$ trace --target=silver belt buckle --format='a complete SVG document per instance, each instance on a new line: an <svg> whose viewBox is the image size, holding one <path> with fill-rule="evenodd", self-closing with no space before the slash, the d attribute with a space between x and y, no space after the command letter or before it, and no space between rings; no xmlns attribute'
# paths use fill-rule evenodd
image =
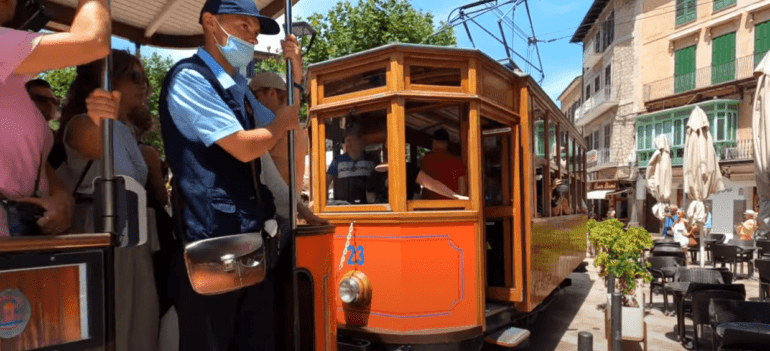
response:
<svg viewBox="0 0 770 351"><path fill-rule="evenodd" d="M235 262L235 256L232 254L228 254L221 257L222 262L223 266L223 270L226 272L230 272L235 270L236 269Z"/></svg>

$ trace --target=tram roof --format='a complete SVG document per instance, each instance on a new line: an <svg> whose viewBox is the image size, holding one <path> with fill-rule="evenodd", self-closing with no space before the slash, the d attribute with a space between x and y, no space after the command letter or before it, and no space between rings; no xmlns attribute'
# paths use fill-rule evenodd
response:
<svg viewBox="0 0 770 351"><path fill-rule="evenodd" d="M309 65L310 70L317 69L343 62L353 60L383 52L390 50L410 50L429 50L441 53L467 55L478 55L492 64L497 65L505 71L519 78L526 80L528 86L532 92L542 104L538 104L541 109L546 109L552 113L559 116L564 120L567 120L562 111L537 82L532 76L518 69L518 68L512 70L510 66L506 65L507 61L501 62L492 58L481 50L475 49L440 46L405 43L391 43L379 47L370 49L344 56ZM579 136L581 135L573 124L567 123L567 129L574 135ZM574 139L580 144L585 147L583 137Z"/></svg>
<svg viewBox="0 0 770 351"><path fill-rule="evenodd" d="M200 11L206 0L111 0L112 25L113 35L127 39L137 44L174 48L193 48L203 44L203 31L199 21ZM44 5L48 8L52 19L45 28L49 30L58 31L67 30L75 17L78 0L44 0ZM284 14L285 6L285 0L254 0L261 13L272 18L276 18ZM300 0L292 0L292 4L296 4Z"/></svg>

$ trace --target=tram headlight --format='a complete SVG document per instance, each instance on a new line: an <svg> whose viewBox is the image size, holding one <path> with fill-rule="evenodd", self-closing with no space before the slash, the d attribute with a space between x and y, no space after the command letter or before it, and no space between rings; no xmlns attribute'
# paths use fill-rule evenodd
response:
<svg viewBox="0 0 770 351"><path fill-rule="evenodd" d="M346 278L341 281L339 288L339 295L342 301L347 304L352 304L359 300L361 291L359 286L355 279L351 278Z"/></svg>
<svg viewBox="0 0 770 351"><path fill-rule="evenodd" d="M371 284L367 276L361 270L354 270L348 272L343 275L340 281L338 291L339 297L345 306L354 306L358 308L364 308L371 303L372 289Z"/></svg>

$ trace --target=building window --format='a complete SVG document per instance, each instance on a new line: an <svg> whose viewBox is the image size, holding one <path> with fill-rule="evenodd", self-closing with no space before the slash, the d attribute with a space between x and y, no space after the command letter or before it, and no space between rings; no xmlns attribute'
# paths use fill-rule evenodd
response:
<svg viewBox="0 0 770 351"><path fill-rule="evenodd" d="M595 46L595 52L597 53L601 53L602 51L601 31L597 29L597 31L595 37L595 42L594 40Z"/></svg>
<svg viewBox="0 0 770 351"><path fill-rule="evenodd" d="M754 47L755 63L755 67L756 67L768 51L770 48L770 20L756 25L755 30L755 43Z"/></svg>
<svg viewBox="0 0 770 351"><path fill-rule="evenodd" d="M603 40L604 38L603 46L603 50L609 47L612 43L614 39L614 10L603 23Z"/></svg>
<svg viewBox="0 0 770 351"><path fill-rule="evenodd" d="M677 0L676 5L676 25L679 25L693 21L697 18L696 8L697 6L697 0Z"/></svg>
<svg viewBox="0 0 770 351"><path fill-rule="evenodd" d="M589 99L591 95L591 88L590 84L586 86L585 99Z"/></svg>
<svg viewBox="0 0 770 351"><path fill-rule="evenodd" d="M599 92L600 88L601 79L600 78L600 74L596 76L594 82L595 92Z"/></svg>
<svg viewBox="0 0 770 351"><path fill-rule="evenodd" d="M611 124L608 124L604 126L604 140L605 148L610 149L611 147Z"/></svg>
<svg viewBox="0 0 770 351"><path fill-rule="evenodd" d="M585 137L586 144L589 149L592 150L593 150L593 140L592 134L589 134L589 135Z"/></svg>
<svg viewBox="0 0 770 351"><path fill-rule="evenodd" d="M736 4L736 0L714 0L714 2L713 11L717 11L727 7L731 5Z"/></svg>
<svg viewBox="0 0 770 351"><path fill-rule="evenodd" d="M675 51L675 85L674 89L675 93L683 92L694 89L695 85L695 58L696 46L692 46Z"/></svg>
<svg viewBox="0 0 770 351"><path fill-rule="evenodd" d="M600 144L599 146L601 140L600 137L600 130L596 130L593 135L593 148L594 150L598 150L600 148Z"/></svg>
<svg viewBox="0 0 770 351"><path fill-rule="evenodd" d="M576 117L579 117L577 112L580 106L579 103L579 101L575 101L573 104L572 108L573 118L573 122L575 121Z"/></svg>
<svg viewBox="0 0 770 351"><path fill-rule="evenodd" d="M611 65L608 65L605 69L605 86L608 92L609 90L610 92L612 84L611 77Z"/></svg>
<svg viewBox="0 0 770 351"><path fill-rule="evenodd" d="M735 78L735 57L736 53L735 46L735 32L716 37L712 41L712 85L734 80Z"/></svg>

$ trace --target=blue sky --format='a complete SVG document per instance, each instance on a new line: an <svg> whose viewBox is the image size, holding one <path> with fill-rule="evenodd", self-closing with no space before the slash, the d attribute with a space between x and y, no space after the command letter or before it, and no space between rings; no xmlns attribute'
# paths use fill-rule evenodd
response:
<svg viewBox="0 0 770 351"><path fill-rule="evenodd" d="M549 43L538 43L545 77L541 85L545 91L558 105L557 97L576 76L580 74L582 63L582 47L577 44L570 44L569 39L584 17L593 0L529 0L529 6L536 37L541 40L569 37ZM433 13L436 24L439 20L445 21L452 10L460 6L474 2L474 0L453 0L447 1L425 0L410 0L415 9ZM503 46L474 25L469 23L470 30L478 49L495 59L502 59L506 57ZM338 0L300 0L293 8L293 16L305 18L315 12L324 14L336 4ZM163 56L169 56L176 60L192 55L193 50L172 50L143 46L141 50L144 56L156 51ZM524 6L516 8L514 22L529 35L531 31ZM282 35L261 36L258 50L265 51L269 45L273 52L279 46L279 41ZM493 33L499 33L495 16L490 14L475 19ZM455 33L458 40L458 47L471 48L472 45L463 27L455 27ZM526 42L518 36L513 39L513 48L524 57L529 57ZM116 37L113 41L113 47L134 50L134 44ZM520 67L525 68L522 60L514 56L514 59ZM536 63L537 58L534 52L530 55ZM540 76L532 70L533 75L536 79ZM506 6L502 11L507 11L511 6ZM511 42L511 32L506 39ZM358 0L350 0L353 4ZM498 0L503 4L505 0Z"/></svg>

